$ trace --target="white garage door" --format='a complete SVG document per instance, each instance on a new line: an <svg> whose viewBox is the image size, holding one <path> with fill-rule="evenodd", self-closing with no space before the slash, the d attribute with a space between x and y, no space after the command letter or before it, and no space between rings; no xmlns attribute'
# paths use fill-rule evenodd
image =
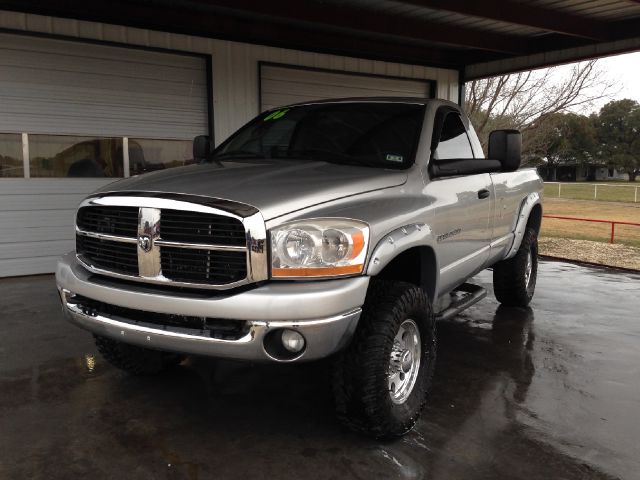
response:
<svg viewBox="0 0 640 480"><path fill-rule="evenodd" d="M391 96L396 97L431 97L430 82L423 80L403 79L380 76L364 75L349 73L330 72L269 65L262 65L260 73L261 87L261 111L276 107L289 104L330 98Z"/></svg>
<svg viewBox="0 0 640 480"><path fill-rule="evenodd" d="M0 276L53 272L56 258L73 248L73 222L75 207L84 196L99 187L124 176L184 164L190 157L192 137L208 133L208 111L206 61L200 57L43 38L5 34L0 34Z"/></svg>

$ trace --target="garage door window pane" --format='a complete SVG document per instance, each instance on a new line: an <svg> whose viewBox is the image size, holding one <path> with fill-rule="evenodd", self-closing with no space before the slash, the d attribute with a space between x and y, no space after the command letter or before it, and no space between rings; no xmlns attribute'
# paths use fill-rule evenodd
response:
<svg viewBox="0 0 640 480"><path fill-rule="evenodd" d="M129 138L129 153L130 175L136 175L152 171L181 166L193 163L192 144L192 140L167 140L149 139Z"/></svg>
<svg viewBox="0 0 640 480"><path fill-rule="evenodd" d="M23 168L22 145L22 139L21 134L10 134L0 133L0 177L23 177L24 173Z"/></svg>
<svg viewBox="0 0 640 480"><path fill-rule="evenodd" d="M121 138L103 138L72 136L38 135L29 135L30 177L123 177L123 151Z"/></svg>

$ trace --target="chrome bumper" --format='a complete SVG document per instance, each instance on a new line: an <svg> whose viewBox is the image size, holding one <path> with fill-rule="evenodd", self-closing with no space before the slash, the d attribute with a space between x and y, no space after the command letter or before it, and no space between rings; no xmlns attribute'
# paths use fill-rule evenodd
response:
<svg viewBox="0 0 640 480"><path fill-rule="evenodd" d="M306 339L306 349L294 360L312 360L325 357L339 350L348 343L357 325L370 278L366 277L307 283L284 283L274 282L242 293L232 294L191 296L180 292L158 292L140 285L123 286L107 282L96 282L89 273L78 264L74 254L68 254L58 262L56 279L63 303L64 312L71 322L93 333L148 348L191 354L249 360L277 360L264 350L264 337L272 330L285 328L299 331ZM128 319L100 313L86 313L74 300L74 294L111 305L153 313L160 313L247 321L248 331L240 339L226 340L135 324Z"/></svg>

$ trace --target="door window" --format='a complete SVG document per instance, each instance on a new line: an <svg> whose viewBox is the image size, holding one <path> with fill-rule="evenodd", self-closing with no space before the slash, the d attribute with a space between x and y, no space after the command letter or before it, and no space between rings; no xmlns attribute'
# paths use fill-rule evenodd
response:
<svg viewBox="0 0 640 480"><path fill-rule="evenodd" d="M439 143L432 157L436 160L456 159L469 158L474 158L473 152L467 134L466 130L459 114L451 112L447 114L444 121L440 135Z"/></svg>

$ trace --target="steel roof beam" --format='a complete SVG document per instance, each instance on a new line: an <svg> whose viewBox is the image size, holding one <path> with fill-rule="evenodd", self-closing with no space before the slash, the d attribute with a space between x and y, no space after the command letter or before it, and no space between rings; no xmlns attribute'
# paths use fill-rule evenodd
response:
<svg viewBox="0 0 640 480"><path fill-rule="evenodd" d="M327 29L369 36L394 37L398 42L433 43L453 47L506 54L520 54L532 52L528 39L516 36L500 34L428 21L409 19L349 6L325 4L295 0L272 0L268 2L261 0L191 0L184 6L190 9L217 12L223 15L238 16L266 21L275 21L297 26L302 28ZM177 6L182 2L171 2Z"/></svg>
<svg viewBox="0 0 640 480"><path fill-rule="evenodd" d="M547 8L530 5L524 2L516 2L500 0L485 0L479 1L457 0L395 0L401 3L445 11L513 24L535 28L551 32L594 40L606 40L610 38L610 32L605 23L585 17Z"/></svg>
<svg viewBox="0 0 640 480"><path fill-rule="evenodd" d="M0 8L8 10L70 18L143 28L285 48L289 48L356 57L446 68L459 69L471 59L470 52L442 47L437 48L432 45L406 44L390 41L383 36L359 36L342 32L327 32L315 29L305 29L298 25L284 25L260 19L199 12L182 8L171 8L156 1L153 8L140 2L117 0L86 2L86 0L68 0L61 2L42 0L20 0L6 1L0 0ZM490 55L473 55L474 59L497 56L491 52L485 52Z"/></svg>

